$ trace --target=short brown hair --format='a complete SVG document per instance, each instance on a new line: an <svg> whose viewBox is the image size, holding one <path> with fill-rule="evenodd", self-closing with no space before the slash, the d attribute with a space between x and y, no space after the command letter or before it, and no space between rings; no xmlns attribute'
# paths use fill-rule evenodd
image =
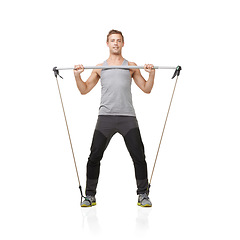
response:
<svg viewBox="0 0 240 240"><path fill-rule="evenodd" d="M117 30L111 29L113 30L110 30L107 36L107 43L109 39L109 37L110 35L115 34L120 34L122 36L122 40L124 43L124 38L122 32Z"/></svg>

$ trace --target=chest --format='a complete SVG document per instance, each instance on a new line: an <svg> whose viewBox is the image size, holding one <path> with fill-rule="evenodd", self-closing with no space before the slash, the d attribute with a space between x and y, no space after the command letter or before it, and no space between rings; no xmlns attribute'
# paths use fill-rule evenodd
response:
<svg viewBox="0 0 240 240"><path fill-rule="evenodd" d="M109 69L107 70L102 70L101 75L101 83L102 87L111 88L116 88L116 90L119 88L123 88L131 86L132 81L131 72L130 70L118 69Z"/></svg>

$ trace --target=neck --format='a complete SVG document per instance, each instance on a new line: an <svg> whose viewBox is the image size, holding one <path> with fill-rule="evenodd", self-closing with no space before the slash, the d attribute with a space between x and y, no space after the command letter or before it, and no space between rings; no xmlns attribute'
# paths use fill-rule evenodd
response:
<svg viewBox="0 0 240 240"><path fill-rule="evenodd" d="M108 57L108 62L113 63L117 63L115 64L123 62L124 59L120 53L120 55L116 55L110 54L109 59Z"/></svg>

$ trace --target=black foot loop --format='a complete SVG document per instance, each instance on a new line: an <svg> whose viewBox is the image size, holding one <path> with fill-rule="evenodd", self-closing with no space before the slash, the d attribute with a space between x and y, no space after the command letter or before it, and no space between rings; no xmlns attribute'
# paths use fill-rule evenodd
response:
<svg viewBox="0 0 240 240"><path fill-rule="evenodd" d="M79 186L80 191L81 195L81 203L82 205L82 201L83 197L85 201L86 200L91 201L89 200L84 196L83 195L81 186Z"/></svg>
<svg viewBox="0 0 240 240"><path fill-rule="evenodd" d="M53 69L55 77L57 78L57 76L61 77L63 80L63 77L59 75L59 69L58 71L57 67L54 67Z"/></svg>
<svg viewBox="0 0 240 240"><path fill-rule="evenodd" d="M182 70L181 66L177 66L172 78L172 80L175 76L179 76L180 74L181 69Z"/></svg>
<svg viewBox="0 0 240 240"><path fill-rule="evenodd" d="M150 186L150 182L148 185L147 194L149 195L151 184Z"/></svg>

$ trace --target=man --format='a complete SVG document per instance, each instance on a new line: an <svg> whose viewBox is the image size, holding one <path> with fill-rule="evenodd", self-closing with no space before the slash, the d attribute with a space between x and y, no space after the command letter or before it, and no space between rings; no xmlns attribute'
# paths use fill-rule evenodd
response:
<svg viewBox="0 0 240 240"><path fill-rule="evenodd" d="M138 206L151 207L152 204L148 196L149 190L147 171L147 165L145 159L144 149L135 112L132 101L131 88L132 77L139 89L146 93L150 93L153 87L155 74L155 70L152 64L145 64L144 69L149 73L149 77L147 81L142 76L139 69L94 69L86 82L82 81L80 74L84 71L83 65L74 65L74 74L78 88L81 94L86 94L91 91L101 78L101 100L98 118L91 146L91 152L88 159L87 169L86 198L80 206L85 207L96 205L96 198L95 198L100 169L100 162L107 147L113 135L118 132L123 136L125 143L133 161L137 186L138 202ZM124 45L124 38L121 32L116 30L111 30L107 36L107 45L109 48L109 58L101 64L96 66L109 66L113 65L130 66L136 66L137 64L133 62L128 62L122 55L122 49ZM120 162L120 159L115 160Z"/></svg>

